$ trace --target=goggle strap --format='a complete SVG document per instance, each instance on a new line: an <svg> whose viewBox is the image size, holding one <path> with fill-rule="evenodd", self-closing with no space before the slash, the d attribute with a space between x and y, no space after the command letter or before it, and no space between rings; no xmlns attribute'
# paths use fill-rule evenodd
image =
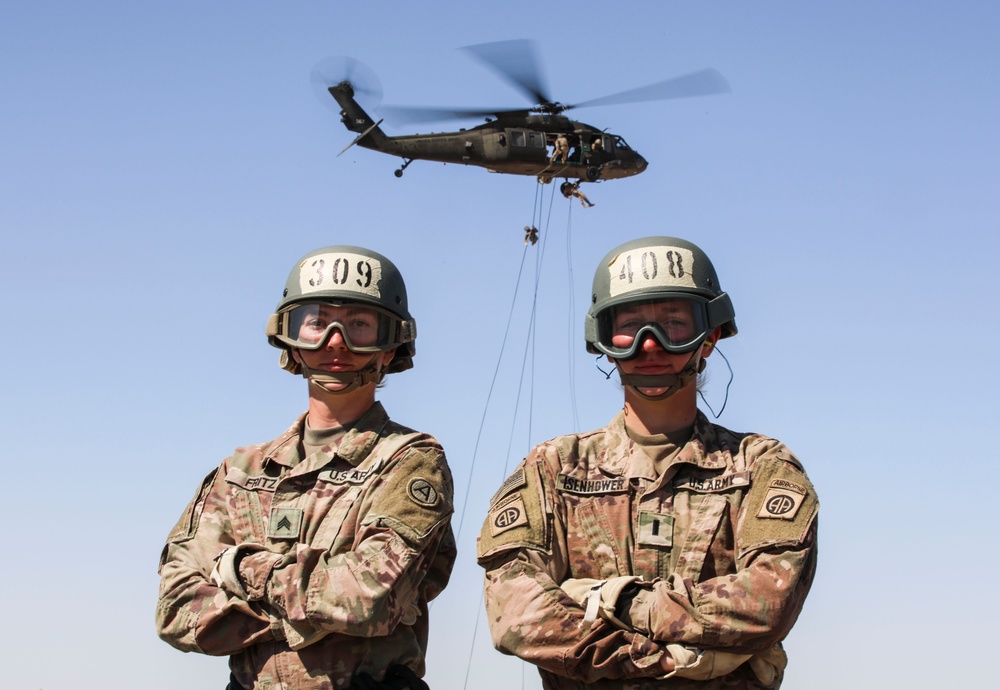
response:
<svg viewBox="0 0 1000 690"><path fill-rule="evenodd" d="M277 313L273 313L268 317L265 334L269 338L277 336L279 331L280 315Z"/></svg>
<svg viewBox="0 0 1000 690"><path fill-rule="evenodd" d="M398 328L399 336L399 344L402 344L415 341L416 337L416 325L414 320L402 320L396 317L393 320L399 324Z"/></svg>
<svg viewBox="0 0 1000 690"><path fill-rule="evenodd" d="M735 312L731 299L724 291L707 303L706 308L708 322L707 326L711 329L722 325L733 320L735 316Z"/></svg>

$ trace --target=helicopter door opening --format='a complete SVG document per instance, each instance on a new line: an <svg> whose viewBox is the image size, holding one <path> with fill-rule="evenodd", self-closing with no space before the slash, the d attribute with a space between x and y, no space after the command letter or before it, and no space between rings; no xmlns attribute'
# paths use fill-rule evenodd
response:
<svg viewBox="0 0 1000 690"><path fill-rule="evenodd" d="M591 165L598 167L606 161L614 157L611 152L613 151L611 137L605 134L601 134L594 137L591 143Z"/></svg>

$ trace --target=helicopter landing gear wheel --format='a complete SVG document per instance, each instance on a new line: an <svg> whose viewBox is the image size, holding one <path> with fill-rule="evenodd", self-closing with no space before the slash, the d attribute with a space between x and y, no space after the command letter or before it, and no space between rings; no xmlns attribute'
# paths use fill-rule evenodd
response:
<svg viewBox="0 0 1000 690"><path fill-rule="evenodd" d="M593 182L597 181L600 175L600 171L598 167L591 166L586 169L586 177L588 181Z"/></svg>
<svg viewBox="0 0 1000 690"><path fill-rule="evenodd" d="M398 178L401 178L405 169L412 163L413 159L404 159L403 165L398 169L394 171L394 175Z"/></svg>

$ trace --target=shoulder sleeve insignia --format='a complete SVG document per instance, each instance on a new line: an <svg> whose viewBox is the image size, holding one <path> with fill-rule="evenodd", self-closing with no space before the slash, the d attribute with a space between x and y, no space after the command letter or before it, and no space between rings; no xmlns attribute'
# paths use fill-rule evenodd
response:
<svg viewBox="0 0 1000 690"><path fill-rule="evenodd" d="M439 451L415 448L406 450L395 462L388 464L382 472L383 482L377 483L371 508L363 520L364 525L379 522L390 526L414 544L419 544L449 518L453 511L450 473L443 455Z"/></svg>
<svg viewBox="0 0 1000 690"><path fill-rule="evenodd" d="M491 535L495 537L500 534L516 527L530 525L522 498L519 494L511 500L494 507L490 510L488 519Z"/></svg>
<svg viewBox="0 0 1000 690"><path fill-rule="evenodd" d="M801 484L784 479L773 479L769 484L761 506L757 514L757 518L770 519L794 520L809 491Z"/></svg>
<svg viewBox="0 0 1000 690"><path fill-rule="evenodd" d="M480 559L485 559L500 553L519 548L545 549L548 541L547 526L544 509L544 499L537 468L530 464L520 468L505 484L508 495L517 488L517 493L501 497L491 506L477 541L477 554Z"/></svg>
<svg viewBox="0 0 1000 690"><path fill-rule="evenodd" d="M802 544L806 538L818 512L819 504L816 493L808 479L796 466L780 460L769 459L762 460L754 472L751 488L744 502L738 529L739 558L757 549L773 546Z"/></svg>
<svg viewBox="0 0 1000 690"><path fill-rule="evenodd" d="M431 508L437 505L440 495L433 485L427 480L421 477L416 477L410 481L407 488L407 492L410 498L415 502L423 506Z"/></svg>

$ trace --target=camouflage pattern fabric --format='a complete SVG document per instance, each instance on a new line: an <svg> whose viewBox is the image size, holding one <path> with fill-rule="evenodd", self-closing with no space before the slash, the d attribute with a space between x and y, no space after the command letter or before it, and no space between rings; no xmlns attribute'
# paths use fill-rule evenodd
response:
<svg viewBox="0 0 1000 690"><path fill-rule="evenodd" d="M160 563L161 586L155 619L159 636L180 650L228 656L234 678L245 688L280 690L328 690L347 688L356 673L363 672L380 681L388 667L401 663L422 677L428 630L428 604L447 584L456 555L450 520L453 509L453 483L442 448L434 438L391 422L378 402L334 444L299 458L305 415L274 442L239 449L207 477L168 538ZM244 599L218 587L210 577L217 556L231 546L252 544L237 569L248 594Z"/></svg>
<svg viewBox="0 0 1000 690"><path fill-rule="evenodd" d="M796 620L813 580L816 560L817 495L799 463L782 443L760 435L736 433L711 423L699 412L691 439L667 457L653 457L627 433L622 412L607 427L590 433L560 437L537 446L495 495L477 544L479 562L485 569L485 600L495 648L538 665L546 690L689 688L779 688L786 659L780 644ZM753 657L719 677L703 680L665 674L661 665L670 645ZM643 579L619 600L614 616L588 617L578 592L625 575ZM662 475L655 470L655 461L667 462Z"/></svg>

